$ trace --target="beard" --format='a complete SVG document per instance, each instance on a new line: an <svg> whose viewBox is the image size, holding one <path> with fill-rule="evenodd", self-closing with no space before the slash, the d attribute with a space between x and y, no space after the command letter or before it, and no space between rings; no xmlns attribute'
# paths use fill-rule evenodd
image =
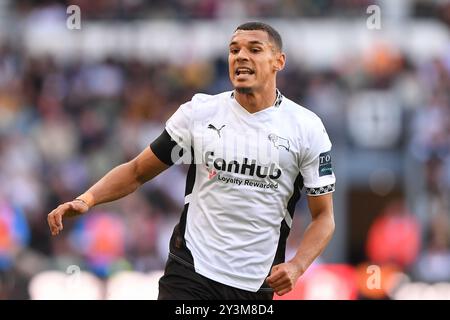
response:
<svg viewBox="0 0 450 320"><path fill-rule="evenodd" d="M243 94L249 94L253 93L253 88L249 87L235 87L235 89L238 93Z"/></svg>

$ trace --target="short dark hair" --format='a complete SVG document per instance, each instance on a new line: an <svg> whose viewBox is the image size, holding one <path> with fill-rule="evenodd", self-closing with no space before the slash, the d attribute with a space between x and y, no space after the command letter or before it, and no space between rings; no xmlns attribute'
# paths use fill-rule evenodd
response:
<svg viewBox="0 0 450 320"><path fill-rule="evenodd" d="M235 31L240 30L261 30L266 31L268 35L270 40L276 45L277 49L282 50L282 39L279 33L271 26L265 23L259 22L248 22L238 26Z"/></svg>

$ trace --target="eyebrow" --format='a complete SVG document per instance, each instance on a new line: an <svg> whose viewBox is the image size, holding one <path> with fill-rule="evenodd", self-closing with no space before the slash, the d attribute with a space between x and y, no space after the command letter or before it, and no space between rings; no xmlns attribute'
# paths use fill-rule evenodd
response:
<svg viewBox="0 0 450 320"><path fill-rule="evenodd" d="M264 46L264 43L260 41L256 40L252 40L254 41L249 41L249 44L253 45L257 44L255 45L260 45ZM230 46L237 45L238 43L237 41L233 41L228 45Z"/></svg>

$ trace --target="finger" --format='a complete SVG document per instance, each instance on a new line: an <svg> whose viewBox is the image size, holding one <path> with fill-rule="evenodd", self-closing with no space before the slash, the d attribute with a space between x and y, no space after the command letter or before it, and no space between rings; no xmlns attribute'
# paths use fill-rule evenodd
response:
<svg viewBox="0 0 450 320"><path fill-rule="evenodd" d="M281 296L291 291L293 288L285 288L279 291L276 291L276 294L280 296Z"/></svg>
<svg viewBox="0 0 450 320"><path fill-rule="evenodd" d="M72 205L72 202L68 203L66 203L60 207L57 211L55 215L56 222L58 227L58 230L61 231L63 230L63 224L62 219L63 221L63 216L71 210L75 210L74 209Z"/></svg>
<svg viewBox="0 0 450 320"><path fill-rule="evenodd" d="M54 210L48 214L47 217L47 222L50 229L52 228L51 217L54 211Z"/></svg>
<svg viewBox="0 0 450 320"><path fill-rule="evenodd" d="M272 268L270 274L266 279L266 280L270 280L273 279L274 274L276 274L279 268L278 265L273 267Z"/></svg>
<svg viewBox="0 0 450 320"><path fill-rule="evenodd" d="M282 283L281 283L276 286L273 287L274 291L279 292L283 291L283 290L287 289L291 290L294 286L292 282L291 281L287 281Z"/></svg>
<svg viewBox="0 0 450 320"><path fill-rule="evenodd" d="M59 213L55 215L55 220L59 231L62 231L63 230L62 215L63 214Z"/></svg>
<svg viewBox="0 0 450 320"><path fill-rule="evenodd" d="M65 212L68 208L68 205L59 205L57 209L56 208L52 214L52 227L53 225L55 235L59 234L63 227L62 222L62 217Z"/></svg>
<svg viewBox="0 0 450 320"><path fill-rule="evenodd" d="M271 279L271 277L275 274L279 267L277 266L279 265L276 265L272 267L269 275L266 279L267 280Z"/></svg>
<svg viewBox="0 0 450 320"><path fill-rule="evenodd" d="M59 229L59 225L58 218L57 218L60 214L61 207L59 206L53 213L51 217L52 219L52 225L55 229L55 231L58 231Z"/></svg>
<svg viewBox="0 0 450 320"><path fill-rule="evenodd" d="M292 284L289 278L283 279L285 278L281 279L275 283L274 282L271 286L274 290L278 290L278 291L284 288L292 285Z"/></svg>
<svg viewBox="0 0 450 320"><path fill-rule="evenodd" d="M53 235L57 235L59 233L59 229L57 221L57 214L58 216L57 210L51 217L52 221Z"/></svg>
<svg viewBox="0 0 450 320"><path fill-rule="evenodd" d="M272 284L274 283L283 277L286 274L282 271L284 270L276 270L275 272L271 272L273 273L267 278L267 282L270 284Z"/></svg>
<svg viewBox="0 0 450 320"><path fill-rule="evenodd" d="M50 230L53 236L54 234L55 236L55 230L56 232L55 227L54 216L56 209L54 210L48 215L47 219Z"/></svg>

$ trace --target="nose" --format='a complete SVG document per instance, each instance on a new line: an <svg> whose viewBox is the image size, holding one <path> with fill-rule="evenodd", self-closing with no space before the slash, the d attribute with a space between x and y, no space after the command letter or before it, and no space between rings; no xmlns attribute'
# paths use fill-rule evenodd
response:
<svg viewBox="0 0 450 320"><path fill-rule="evenodd" d="M239 51L236 57L237 61L247 61L248 59L248 53L246 49L244 48L240 50Z"/></svg>

